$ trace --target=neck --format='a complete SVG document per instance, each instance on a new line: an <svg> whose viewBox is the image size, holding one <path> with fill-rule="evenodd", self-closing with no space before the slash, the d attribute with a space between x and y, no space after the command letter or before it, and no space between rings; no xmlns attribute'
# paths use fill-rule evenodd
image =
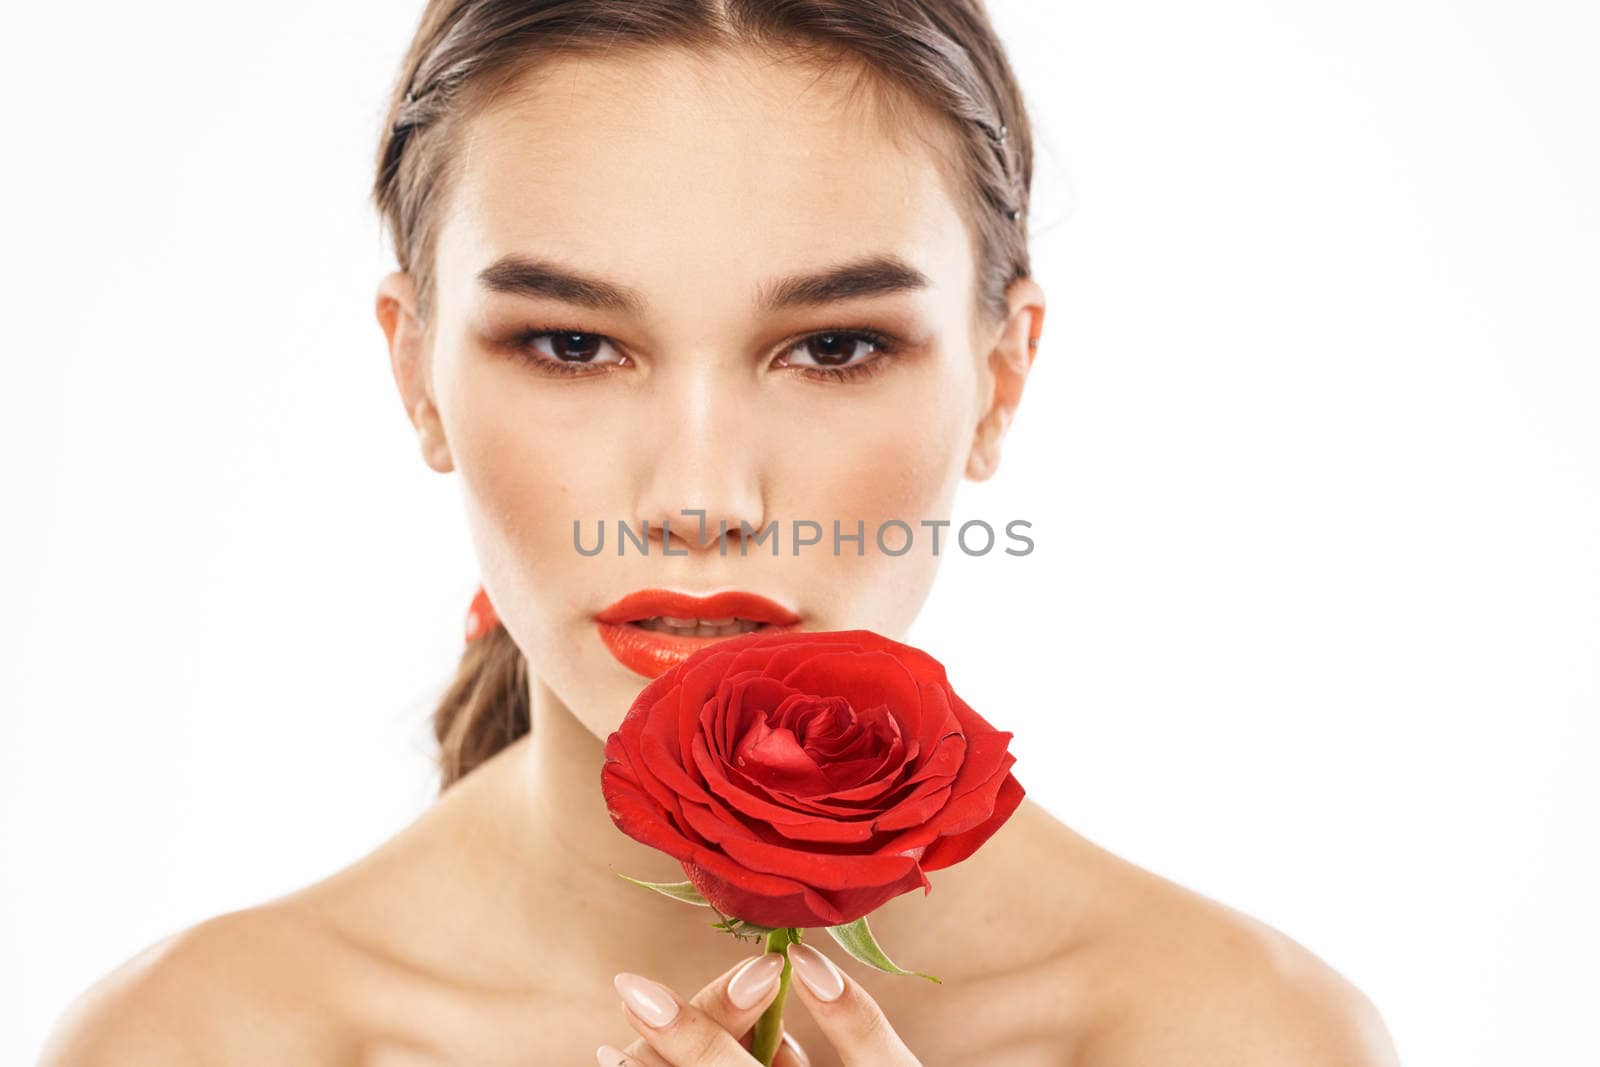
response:
<svg viewBox="0 0 1600 1067"><path fill-rule="evenodd" d="M531 735L520 755L519 788L523 790L538 842L546 848L544 868L556 867L587 901L641 902L653 896L665 903L676 903L625 881L618 873L649 881L683 881L682 868L670 857L627 836L611 821L600 785L604 743L537 677L530 677ZM631 914L647 910L634 907L623 909Z"/></svg>
<svg viewBox="0 0 1600 1067"><path fill-rule="evenodd" d="M691 906L625 880L621 875L652 882L683 882L687 877L677 860L624 834L611 820L600 785L604 743L539 678L530 676L530 733L507 756L519 832L513 847L522 857L528 883L525 899L532 905L530 919L543 941L571 939L564 947L593 961L602 970L626 969L664 975L705 972L702 981L719 970L739 951L760 951L706 926L717 918L709 908Z"/></svg>

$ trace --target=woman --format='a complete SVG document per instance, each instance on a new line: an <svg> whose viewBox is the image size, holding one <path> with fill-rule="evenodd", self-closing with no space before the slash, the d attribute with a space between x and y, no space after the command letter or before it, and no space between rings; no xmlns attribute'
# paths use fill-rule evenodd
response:
<svg viewBox="0 0 1600 1067"><path fill-rule="evenodd" d="M645 681L691 649L758 625L904 634L926 596L939 557L932 552L773 551L750 536L773 523L944 519L961 478L988 478L1019 402L1043 321L1045 296L1029 275L1025 228L1031 168L1029 125L1007 62L980 7L964 0L730 0L726 6L695 0L435 0L429 4L394 94L374 191L401 261L376 299L397 387L429 467L458 474L494 624L470 643L436 718L444 786L437 804L371 855L292 895L205 922L149 949L88 992L58 1027L46 1059L54 1065L214 1063L376 1064L749 1064L747 1031L774 994L775 966L684 916L682 905L618 879L682 880L681 868L612 825L599 786L603 744ZM1103 852L1026 800L993 838L924 894L906 894L871 915L879 941L944 984L895 977L797 945L781 1064L1391 1064L1382 1024L1358 992L1286 937ZM579 552L573 523L648 523L650 552ZM623 622L606 611L632 594Z"/></svg>

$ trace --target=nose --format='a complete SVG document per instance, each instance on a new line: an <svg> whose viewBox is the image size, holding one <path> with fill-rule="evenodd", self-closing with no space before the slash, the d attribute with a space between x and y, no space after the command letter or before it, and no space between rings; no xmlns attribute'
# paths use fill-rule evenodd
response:
<svg viewBox="0 0 1600 1067"><path fill-rule="evenodd" d="M647 416L636 428L643 455L634 524L647 523L652 550L716 552L725 540L727 553L738 551L744 525L759 534L765 518L762 466L769 442L762 436L754 382L742 382L728 369L706 361L686 368L682 360L672 372L664 369L651 384Z"/></svg>

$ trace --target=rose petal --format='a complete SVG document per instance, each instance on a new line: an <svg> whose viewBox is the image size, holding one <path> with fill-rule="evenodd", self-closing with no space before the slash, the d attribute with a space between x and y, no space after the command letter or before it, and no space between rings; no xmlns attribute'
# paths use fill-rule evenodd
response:
<svg viewBox="0 0 1600 1067"><path fill-rule="evenodd" d="M990 816L976 826L963 833L941 837L928 846L921 861L922 868L927 871L949 867L967 858L999 830L1020 804L1024 796L1024 791L1020 783L1013 775L1006 774L994 798Z"/></svg>
<svg viewBox="0 0 1600 1067"><path fill-rule="evenodd" d="M766 633L765 647L745 647L734 652L730 671L757 670L769 677L780 680L797 665L814 655L837 651L844 652L857 650L860 646L852 642L834 641L834 633L827 633L828 640L815 639L797 642L786 632ZM751 631L760 636L764 631Z"/></svg>
<svg viewBox="0 0 1600 1067"><path fill-rule="evenodd" d="M745 870L728 858L710 849L700 849L692 861L682 862L685 874L709 903L725 915L767 927L825 927L853 921L857 916L849 917L817 890L792 879Z"/></svg>
<svg viewBox="0 0 1600 1067"><path fill-rule="evenodd" d="M714 761L701 740L694 745L693 758L697 767L704 776L710 793L744 816L763 822L786 837L802 840L828 842L856 842L869 840L873 833L870 818L859 820L845 820L832 817L817 817L782 807L739 788L729 781L723 768ZM703 803L711 804L708 797Z"/></svg>
<svg viewBox="0 0 1600 1067"><path fill-rule="evenodd" d="M878 886L859 886L839 891L823 891L819 893L835 910L845 916L834 925L852 922L870 913L894 898L921 887L926 894L931 886L920 866L913 862L910 868L894 882Z"/></svg>
<svg viewBox="0 0 1600 1067"><path fill-rule="evenodd" d="M645 721L641 716L629 724L627 729L614 732L608 739L604 751L608 761L615 761L625 767L629 775L652 797L666 809L676 810L678 797L682 793L671 788L653 773L641 749L641 728ZM671 761L663 761L663 765L675 768Z"/></svg>
<svg viewBox="0 0 1600 1067"><path fill-rule="evenodd" d="M890 654L883 652L868 652L855 654L835 653L817 654L801 662L782 678L785 684L798 691L844 697L856 710L885 705L906 722L914 733L921 719L921 696L916 679Z"/></svg>
<svg viewBox="0 0 1600 1067"><path fill-rule="evenodd" d="M1013 735L1009 732L995 732L967 736L968 748L959 773L953 785L953 797L957 798L991 780L1000 772L1002 761L1008 759L1014 762L1016 757L1008 752L1007 747Z"/></svg>
<svg viewBox="0 0 1600 1067"><path fill-rule="evenodd" d="M880 886L900 879L913 872L918 862L906 856L875 854L831 854L785 847L731 835L723 843L723 850L729 857L752 870L780 875L795 871L805 871L806 882L820 890L844 891L863 886Z"/></svg>
<svg viewBox="0 0 1600 1067"><path fill-rule="evenodd" d="M676 699L670 705L663 701L663 710L670 712L669 718L676 729L677 747L681 760L687 763L692 737L699 732L699 713L707 701L714 699L720 690L725 678L725 666L732 661L732 654L718 651L720 644L710 646L707 659L684 671L682 684Z"/></svg>
<svg viewBox="0 0 1600 1067"><path fill-rule="evenodd" d="M702 706L699 716L701 731L710 740L715 754L724 760L732 758L739 736L748 729L752 717L766 717L768 709L777 708L787 700L799 695L780 681L755 672L750 672L728 679L715 695Z"/></svg>
<svg viewBox="0 0 1600 1067"><path fill-rule="evenodd" d="M794 791L812 792L825 790L829 786L822 769L802 747L789 729L782 727L774 729L759 721L737 744L733 761L747 776L763 783Z"/></svg>
<svg viewBox="0 0 1600 1067"><path fill-rule="evenodd" d="M704 789L685 772L685 765L693 766L679 751L677 734L668 715L657 713L648 718L638 741L639 761L660 779L662 783L680 795L697 800L704 799Z"/></svg>
<svg viewBox="0 0 1600 1067"><path fill-rule="evenodd" d="M997 794L1001 789L1010 765L1008 762L989 783L962 796L949 801L933 820L909 828L899 835L878 845L880 851L891 853L903 853L923 846L927 850L923 858L925 869L937 869L926 866L928 855L938 855L934 847L936 842L959 837L974 830L991 818Z"/></svg>
<svg viewBox="0 0 1600 1067"><path fill-rule="evenodd" d="M714 808L696 803L684 803L681 809L685 825L709 844L721 847L728 839L762 840L761 836L752 828L731 815L729 811L713 800Z"/></svg>
<svg viewBox="0 0 1600 1067"><path fill-rule="evenodd" d="M935 817L948 802L953 790L950 785L929 787L923 792L913 794L887 812L873 820L874 829L881 832L899 830L924 823Z"/></svg>
<svg viewBox="0 0 1600 1067"><path fill-rule="evenodd" d="M628 779L613 774L606 786L607 810L614 824L625 833L637 840L679 858L689 855L693 845L663 813L662 809ZM609 765L604 773L612 771Z"/></svg>
<svg viewBox="0 0 1600 1067"><path fill-rule="evenodd" d="M830 637L847 640L865 650L886 652L894 656L901 665L920 683L946 684L948 680L945 668L941 662L921 649L894 640L870 630L859 629L833 632Z"/></svg>

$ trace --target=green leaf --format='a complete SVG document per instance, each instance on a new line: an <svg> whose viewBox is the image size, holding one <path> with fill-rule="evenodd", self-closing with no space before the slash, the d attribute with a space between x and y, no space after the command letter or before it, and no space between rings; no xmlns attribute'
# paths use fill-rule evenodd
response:
<svg viewBox="0 0 1600 1067"><path fill-rule="evenodd" d="M738 940L761 941L777 930L786 928L772 928L747 922L741 919L726 916L713 905L708 904L719 917L721 921L707 924L712 927L730 933Z"/></svg>
<svg viewBox="0 0 1600 1067"><path fill-rule="evenodd" d="M707 924L714 928L731 933L737 938L743 940L761 940L774 931L772 928L746 923L742 920L729 918L718 922Z"/></svg>
<svg viewBox="0 0 1600 1067"><path fill-rule="evenodd" d="M690 881L674 883L658 883L639 880L615 871L620 877L633 883L656 891L683 902L701 906L710 906Z"/></svg>
<svg viewBox="0 0 1600 1067"><path fill-rule="evenodd" d="M901 968L891 961L874 939L867 922L867 918L863 916L852 923L826 927L827 932L851 955L858 960L881 971L893 974L914 974L928 979L938 984L942 984L941 980L933 975L918 971L909 971Z"/></svg>

